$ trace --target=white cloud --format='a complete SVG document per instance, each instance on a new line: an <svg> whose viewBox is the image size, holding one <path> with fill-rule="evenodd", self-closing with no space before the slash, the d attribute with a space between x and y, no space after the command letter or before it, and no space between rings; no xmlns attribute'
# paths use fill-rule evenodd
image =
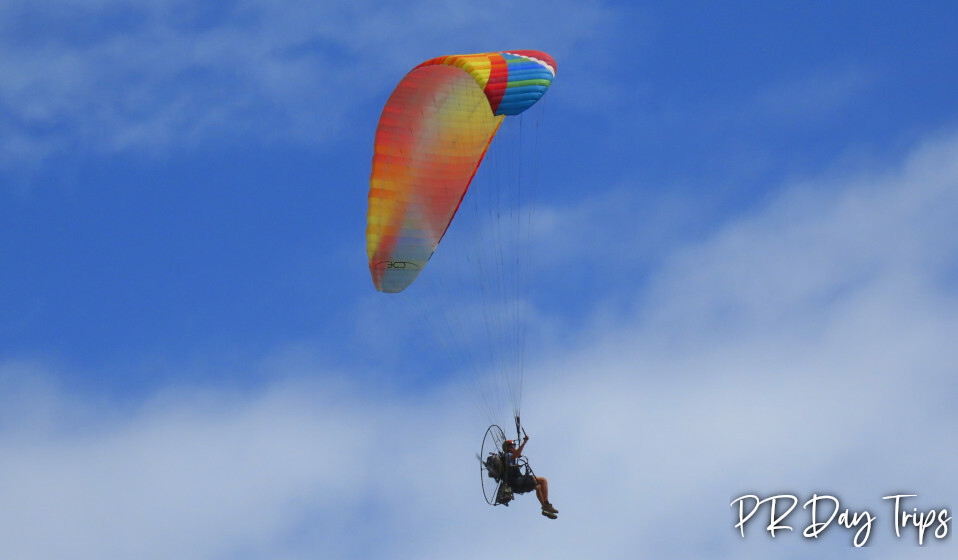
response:
<svg viewBox="0 0 958 560"><path fill-rule="evenodd" d="M609 17L602 7L569 3L549 5L492 3L479 10L463 3L432 1L398 4L370 2L285 2L279 5L252 0L205 7L175 0L145 4L120 0L106 0L93 4L62 0L41 5L10 3L0 8L7 39L0 41L0 107L6 117L0 121L0 165L27 162L58 153L94 154L133 150L155 153L233 140L327 142L356 127L356 114L364 104L380 97L414 64L443 52L471 52L515 47L566 50L601 36L595 26ZM373 128L376 110L361 125Z"/></svg>
<svg viewBox="0 0 958 560"><path fill-rule="evenodd" d="M0 542L0 556L28 558L413 557L422 558L486 558L509 541L519 557L581 558L688 557L749 558L775 556L843 557L850 553L851 532L832 528L822 543L805 542L799 535L808 514L795 513L795 532L770 540L752 525L743 541L733 528L732 499L749 492L835 493L852 508L868 508L878 515L869 556L882 559L914 554L914 532L895 540L883 495L902 490L918 492L920 507L957 507L958 491L952 473L956 453L948 446L958 421L955 411L958 317L954 287L955 241L948 235L958 213L958 140L951 136L918 148L905 163L880 173L844 174L796 185L755 213L728 225L701 243L675 250L656 271L631 320L581 334L579 347L538 348L530 357L523 414L533 437L527 449L537 473L549 477L560 520L539 517L531 495L506 508L489 508L481 500L475 456L484 426L459 386L384 387L367 378L330 376L325 367L280 360L266 365L274 375L297 374L265 389L235 394L178 387L135 406L95 402L46 387L23 389L6 382L0 403L5 411L0 439L0 522L9 536ZM38 369L7 363L5 379L20 380L39 377ZM951 556L948 542L927 542L923 557Z"/></svg>
<svg viewBox="0 0 958 560"><path fill-rule="evenodd" d="M659 289L671 294L682 293L684 298L666 298L699 314L710 308L715 315L726 309L734 314L749 313L751 321L767 318L788 319L788 314L807 315L808 307L839 309L843 301L852 301L872 290L891 289L899 299L924 297L928 290L942 289L948 267L955 264L956 243L947 231L958 215L958 196L955 189L958 167L954 164L955 142L951 140L925 147L901 168L880 176L829 179L793 186L755 216L727 227L706 244L692 249L677 257L659 281ZM678 309L670 308L667 313L674 316Z"/></svg>
<svg viewBox="0 0 958 560"><path fill-rule="evenodd" d="M96 404L83 404L49 390L5 393L5 404L29 397L32 404L40 396L60 417L39 432L29 418L10 418L4 430L0 485L4 499L0 511L0 522L9 533L0 546L5 558L169 558L212 558L235 552L283 547L277 541L304 515L319 508L333 511L340 503L348 503L358 481L367 479L365 472L343 458L369 455L371 423L334 400L335 390L308 386L280 386L254 397L175 390L156 396L133 411L117 415L89 409ZM22 376L24 371L5 371L5 375ZM16 437L26 431L29 438Z"/></svg>

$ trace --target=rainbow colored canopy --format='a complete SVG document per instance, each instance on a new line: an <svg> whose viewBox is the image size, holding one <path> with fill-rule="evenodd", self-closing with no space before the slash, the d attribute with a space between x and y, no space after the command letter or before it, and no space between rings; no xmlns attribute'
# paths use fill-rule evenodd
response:
<svg viewBox="0 0 958 560"><path fill-rule="evenodd" d="M367 226L367 250L373 282L378 290L390 293L400 292L413 282L425 266L445 233L504 116L519 114L537 102L545 93L555 76L556 62L548 55L539 51L522 50L517 51L437 57L422 63L406 75L388 99L377 128L368 201Z"/></svg>

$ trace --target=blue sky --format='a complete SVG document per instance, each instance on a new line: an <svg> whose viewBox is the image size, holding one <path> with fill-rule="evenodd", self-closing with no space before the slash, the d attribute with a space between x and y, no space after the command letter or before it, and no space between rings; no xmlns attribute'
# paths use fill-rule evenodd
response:
<svg viewBox="0 0 958 560"><path fill-rule="evenodd" d="M913 555L914 536L895 540L882 496L905 489L920 495L918 507L958 507L953 475L958 321L958 76L958 8L953 3L833 2L492 2L479 7L465 2L220 2L0 2L0 501L0 556L24 558L330 558L487 556L501 534L523 534L516 554L560 557L845 557L851 536L836 529L819 543L789 533L771 540L755 525L744 540L732 528L731 499L746 493L833 493L880 516L867 552L872 559ZM540 110L537 209L523 412L533 438L527 449L538 472L549 477L560 520L543 520L529 496L504 511L481 502L473 457L486 422L447 355L387 320L393 306L371 288L364 249L366 198L375 127L385 99L407 70L434 55L513 49L541 49L556 58L559 73ZM951 557L951 539L924 545L927 557Z"/></svg>

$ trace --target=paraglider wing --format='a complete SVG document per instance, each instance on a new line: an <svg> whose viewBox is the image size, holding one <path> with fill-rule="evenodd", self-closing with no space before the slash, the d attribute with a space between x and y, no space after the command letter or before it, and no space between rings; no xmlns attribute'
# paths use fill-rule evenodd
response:
<svg viewBox="0 0 958 560"><path fill-rule="evenodd" d="M516 51L507 53L443 56L422 63L403 78L387 101L377 128L370 184L367 220L367 250L373 283L378 290L390 293L400 292L413 282L425 266L445 233L504 115L517 115L534 104L545 93L555 74L555 63L547 54L536 51Z"/></svg>

